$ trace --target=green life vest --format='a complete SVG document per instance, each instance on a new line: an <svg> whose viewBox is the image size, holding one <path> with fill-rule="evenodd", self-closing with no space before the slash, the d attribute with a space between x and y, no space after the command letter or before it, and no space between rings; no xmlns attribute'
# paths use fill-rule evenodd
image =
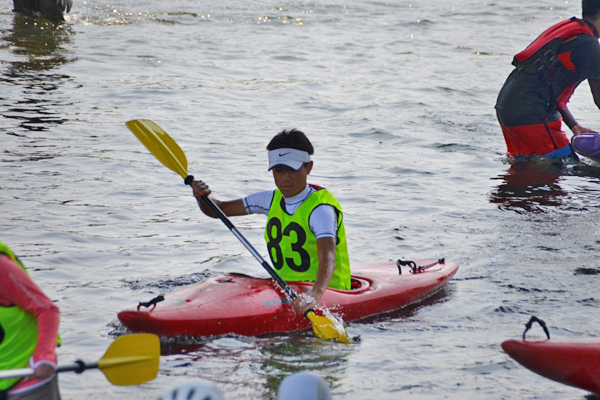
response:
<svg viewBox="0 0 600 400"><path fill-rule="evenodd" d="M315 282L319 265L316 235L310 230L309 223L310 215L317 206L324 204L334 206L338 219L338 227L335 251L335 269L329 287L350 290L350 269L345 230L343 222L341 207L332 194L325 189L319 188L316 192L312 193L298 208L292 216L286 212L283 195L279 189L275 190L273 200L269 211L267 225L265 231L265 237L269 254L274 267L284 281L298 281Z"/></svg>
<svg viewBox="0 0 600 400"><path fill-rule="evenodd" d="M37 345L38 325L36 317L16 305L10 306L0 306L0 371L19 368L24 368L28 366L29 360L33 354ZM8 255L22 268L27 272L25 267L9 248L4 243L0 242L0 254ZM0 380L0 392L8 389L18 382L19 378L8 379ZM60 336L58 341L60 344Z"/></svg>

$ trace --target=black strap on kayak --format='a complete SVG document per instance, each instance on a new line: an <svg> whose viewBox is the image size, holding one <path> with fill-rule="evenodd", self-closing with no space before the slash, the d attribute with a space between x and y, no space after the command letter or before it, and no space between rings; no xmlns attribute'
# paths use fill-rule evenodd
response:
<svg viewBox="0 0 600 400"><path fill-rule="evenodd" d="M409 261L397 260L396 264L398 268L399 272L399 274L402 274L401 267L402 266L406 266L410 267L413 273L419 272L438 264L442 264L445 263L445 258L441 258L435 262L425 265L421 266L417 266L415 262L413 261Z"/></svg>
<svg viewBox="0 0 600 400"><path fill-rule="evenodd" d="M416 263L413 261L404 261L399 259L396 264L398 268L400 276L402 273L401 266L406 266L410 267L413 272L414 273L417 269Z"/></svg>
<svg viewBox="0 0 600 400"><path fill-rule="evenodd" d="M526 338L526 333L532 326L534 322L537 322L543 329L547 337L547 339L550 339L550 335L547 327L544 321L539 319L535 316L532 316L526 325L525 324L526 328L523 334L523 340L527 339Z"/></svg>
<svg viewBox="0 0 600 400"><path fill-rule="evenodd" d="M138 312L141 306L142 308L142 306L147 308L151 306L155 306L158 303L165 300L164 295L161 294L148 302L140 302L137 307Z"/></svg>

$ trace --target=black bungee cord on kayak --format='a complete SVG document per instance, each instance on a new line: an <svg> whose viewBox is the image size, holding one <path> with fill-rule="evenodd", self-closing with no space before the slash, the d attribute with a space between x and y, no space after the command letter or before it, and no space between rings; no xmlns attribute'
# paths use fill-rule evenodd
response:
<svg viewBox="0 0 600 400"><path fill-rule="evenodd" d="M142 308L142 306L147 308L151 306L155 306L158 303L165 300L164 295L162 295L162 294L147 302L140 302L137 307L138 312L141 306Z"/></svg>
<svg viewBox="0 0 600 400"><path fill-rule="evenodd" d="M401 266L408 266L412 271L414 273L420 272L428 268L438 264L442 264L445 263L445 258L441 258L435 262L425 265L421 266L417 266L415 262L410 260L409 261L397 260L396 264L398 268L400 276L402 273Z"/></svg>
<svg viewBox="0 0 600 400"><path fill-rule="evenodd" d="M537 322L543 329L546 335L548 340L550 339L550 334L545 322L544 321L539 319L535 316L532 316L525 326L527 327L523 333L523 340L527 339L526 338L526 333L532 326L534 322Z"/></svg>
<svg viewBox="0 0 600 400"><path fill-rule="evenodd" d="M417 269L416 263L413 261L405 261L398 259L400 260L397 260L396 264L398 268L400 276L402 274L402 270L401 268L402 266L406 266L410 267L413 272L414 273Z"/></svg>

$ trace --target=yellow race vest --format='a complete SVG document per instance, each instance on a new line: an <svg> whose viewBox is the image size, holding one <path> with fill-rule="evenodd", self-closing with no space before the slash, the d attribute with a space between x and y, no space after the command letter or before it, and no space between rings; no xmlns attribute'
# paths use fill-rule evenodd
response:
<svg viewBox="0 0 600 400"><path fill-rule="evenodd" d="M38 327L37 320L34 315L27 312L21 308L13 305L14 306L0 306L0 370L6 370L27 367L30 359L34 352L37 345ZM25 267L9 248L0 241L0 254L8 255L20 266L26 271ZM0 391L6 390L19 381L19 378L0 380ZM60 336L57 341L60 345Z"/></svg>
<svg viewBox="0 0 600 400"><path fill-rule="evenodd" d="M335 208L338 219L338 227L335 251L335 269L329 287L350 290L350 269L345 230L343 222L341 207L332 194L325 189L319 189L308 197L300 206L292 216L286 212L283 196L280 190L276 188L269 212L265 235L269 255L274 267L284 281L298 281L315 282L319 265L316 237L309 227L309 219L311 214L316 207L323 204L328 204Z"/></svg>

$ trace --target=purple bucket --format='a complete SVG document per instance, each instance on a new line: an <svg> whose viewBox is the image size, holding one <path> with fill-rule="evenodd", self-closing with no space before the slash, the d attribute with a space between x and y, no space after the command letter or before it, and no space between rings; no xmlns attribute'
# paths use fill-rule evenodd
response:
<svg viewBox="0 0 600 400"><path fill-rule="evenodd" d="M571 144L575 152L583 156L600 160L600 134L588 133L583 133L585 134L574 135L571 140Z"/></svg>

